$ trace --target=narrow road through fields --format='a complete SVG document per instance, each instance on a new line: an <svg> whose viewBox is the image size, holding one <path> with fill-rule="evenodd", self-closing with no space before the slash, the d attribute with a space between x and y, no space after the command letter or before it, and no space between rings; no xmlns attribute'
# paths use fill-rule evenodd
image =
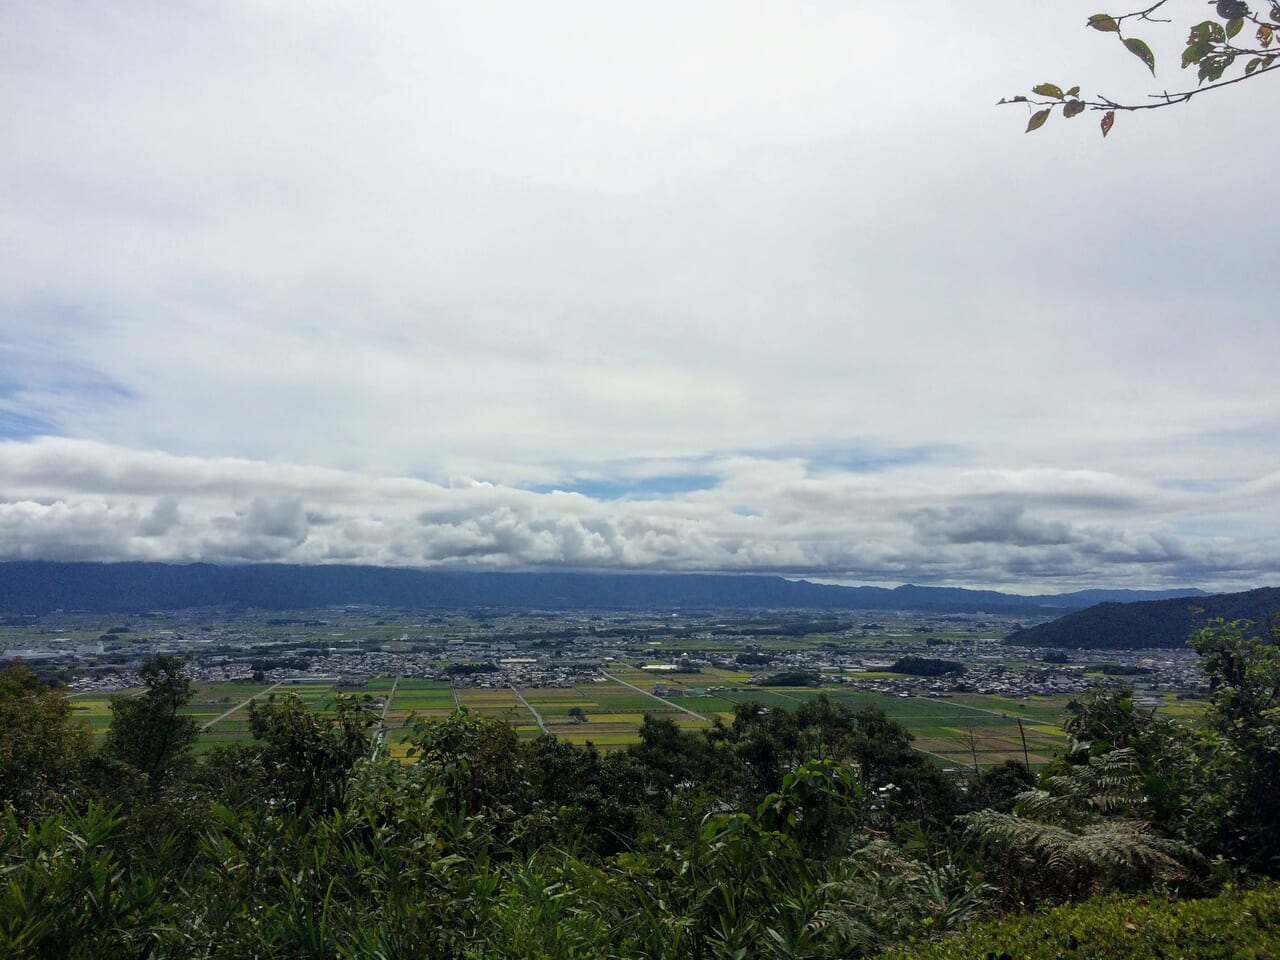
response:
<svg viewBox="0 0 1280 960"><path fill-rule="evenodd" d="M385 742L387 731L386 722L388 711L398 685L399 675L393 679L393 685L385 698L378 725L373 735L370 761L375 760Z"/></svg>
<svg viewBox="0 0 1280 960"><path fill-rule="evenodd" d="M381 717L383 725L385 726L386 718L397 688L400 677L397 675L394 679L392 687L385 699Z"/></svg>
<svg viewBox="0 0 1280 960"><path fill-rule="evenodd" d="M602 671L603 676L661 703L665 706L671 707L681 711L704 722L710 722L708 718L691 710L642 689L634 685L613 676L606 672Z"/></svg>
<svg viewBox="0 0 1280 960"><path fill-rule="evenodd" d="M514 685L510 685L510 688L520 702L533 716L538 726L543 733L550 733L540 713L532 707L518 689Z"/></svg>
<svg viewBox="0 0 1280 960"><path fill-rule="evenodd" d="M200 727L201 732L206 731L215 724L227 718L260 697L267 695L281 685L285 681L277 681L277 682L212 719Z"/></svg>

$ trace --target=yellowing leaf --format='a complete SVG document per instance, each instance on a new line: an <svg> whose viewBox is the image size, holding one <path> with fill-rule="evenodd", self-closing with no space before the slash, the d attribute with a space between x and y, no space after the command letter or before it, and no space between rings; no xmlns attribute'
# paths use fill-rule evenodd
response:
<svg viewBox="0 0 1280 960"><path fill-rule="evenodd" d="M1030 132L1037 129L1043 125L1051 112L1050 108L1045 108L1033 114L1030 118L1025 132Z"/></svg>
<svg viewBox="0 0 1280 960"><path fill-rule="evenodd" d="M1145 63L1154 76L1155 72L1155 58L1153 53L1147 44L1143 41L1137 38L1129 38L1124 41L1124 44L1127 49Z"/></svg>
<svg viewBox="0 0 1280 960"><path fill-rule="evenodd" d="M1114 18L1106 14L1094 14L1089 19L1087 25L1097 30L1104 32L1119 32L1119 24Z"/></svg>
<svg viewBox="0 0 1280 960"><path fill-rule="evenodd" d="M1070 97L1077 97L1080 91L1080 87L1078 85L1072 87L1066 91L1066 95Z"/></svg>
<svg viewBox="0 0 1280 960"><path fill-rule="evenodd" d="M1115 113L1114 111L1108 111L1103 117L1100 124L1103 137L1105 138L1112 128L1114 123Z"/></svg>
<svg viewBox="0 0 1280 960"><path fill-rule="evenodd" d="M1033 93L1042 96L1055 98L1060 100L1063 99L1063 92L1057 85L1045 82L1033 87Z"/></svg>
<svg viewBox="0 0 1280 960"><path fill-rule="evenodd" d="M1256 36L1258 41L1263 48L1267 48L1272 41L1274 32L1272 27L1266 24L1259 26Z"/></svg>

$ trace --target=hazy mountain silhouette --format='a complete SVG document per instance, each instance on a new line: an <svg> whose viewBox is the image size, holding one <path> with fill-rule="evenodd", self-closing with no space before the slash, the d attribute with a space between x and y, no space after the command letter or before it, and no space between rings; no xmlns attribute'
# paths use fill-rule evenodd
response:
<svg viewBox="0 0 1280 960"><path fill-rule="evenodd" d="M10 615L41 614L56 610L123 612L227 605L275 610L363 604L423 609L482 606L549 609L857 609L1046 615L1081 608L1105 599L1204 595L1198 590L1145 592L1092 590L1054 596L1022 596L997 592L909 585L894 588L835 586L773 576L677 574L520 573L420 570L355 566L241 565L19 561L0 564L0 612Z"/></svg>

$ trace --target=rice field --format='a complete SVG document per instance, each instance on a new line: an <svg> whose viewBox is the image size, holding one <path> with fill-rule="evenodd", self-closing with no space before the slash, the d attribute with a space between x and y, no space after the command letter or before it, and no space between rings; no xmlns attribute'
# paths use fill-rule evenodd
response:
<svg viewBox="0 0 1280 960"><path fill-rule="evenodd" d="M699 694L659 697L648 694L656 683L678 691L710 684L707 678L685 676L679 679L636 669L609 668L616 680L588 681L569 687L519 689L455 687L446 681L374 678L358 693L389 698L386 713L388 755L404 759L408 747L403 742L415 721L444 718L460 706L513 724L521 738L537 737L543 730L578 745L590 741L602 749L617 749L638 741L638 731L647 713L671 719L685 730L706 729L717 719L731 724L737 704L750 701L772 708L792 709L821 693L849 707L876 706L914 735L916 747L944 765L987 766L1009 759L1023 760L1024 752L1032 764L1045 764L1066 748L1066 737L1059 725L1068 697L1015 699L961 694L946 698L898 697L841 688L826 689L742 687ZM248 683L199 684L186 711L203 727L196 749L200 752L250 739L246 701L264 694L270 685ZM70 697L79 716L98 738L105 734L110 718L108 694L81 694ZM333 684L286 684L271 693L297 695L313 711L331 707L340 692ZM1184 701L1170 701L1170 712L1193 713L1197 705ZM569 714L580 710L585 720Z"/></svg>

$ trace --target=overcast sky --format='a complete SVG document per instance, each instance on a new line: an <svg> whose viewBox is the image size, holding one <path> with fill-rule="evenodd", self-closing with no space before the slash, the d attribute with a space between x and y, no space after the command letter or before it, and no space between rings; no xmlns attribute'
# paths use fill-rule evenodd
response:
<svg viewBox="0 0 1280 960"><path fill-rule="evenodd" d="M780 573L852 583L930 583L1047 592L1093 586L1242 588L1280 583L1280 308L1275 285L1276 81L1267 76L1168 110L1122 115L1104 142L1094 112L1023 135L1027 110L993 103L1045 80L1125 99L1195 84L1177 65L1178 35L1143 29L1161 62L1157 81L1111 38L1082 26L1097 3L878 4L838 2L568 3L39 2L0 7L0 559L143 559ZM1204 4L1173 0L1200 18Z"/></svg>

